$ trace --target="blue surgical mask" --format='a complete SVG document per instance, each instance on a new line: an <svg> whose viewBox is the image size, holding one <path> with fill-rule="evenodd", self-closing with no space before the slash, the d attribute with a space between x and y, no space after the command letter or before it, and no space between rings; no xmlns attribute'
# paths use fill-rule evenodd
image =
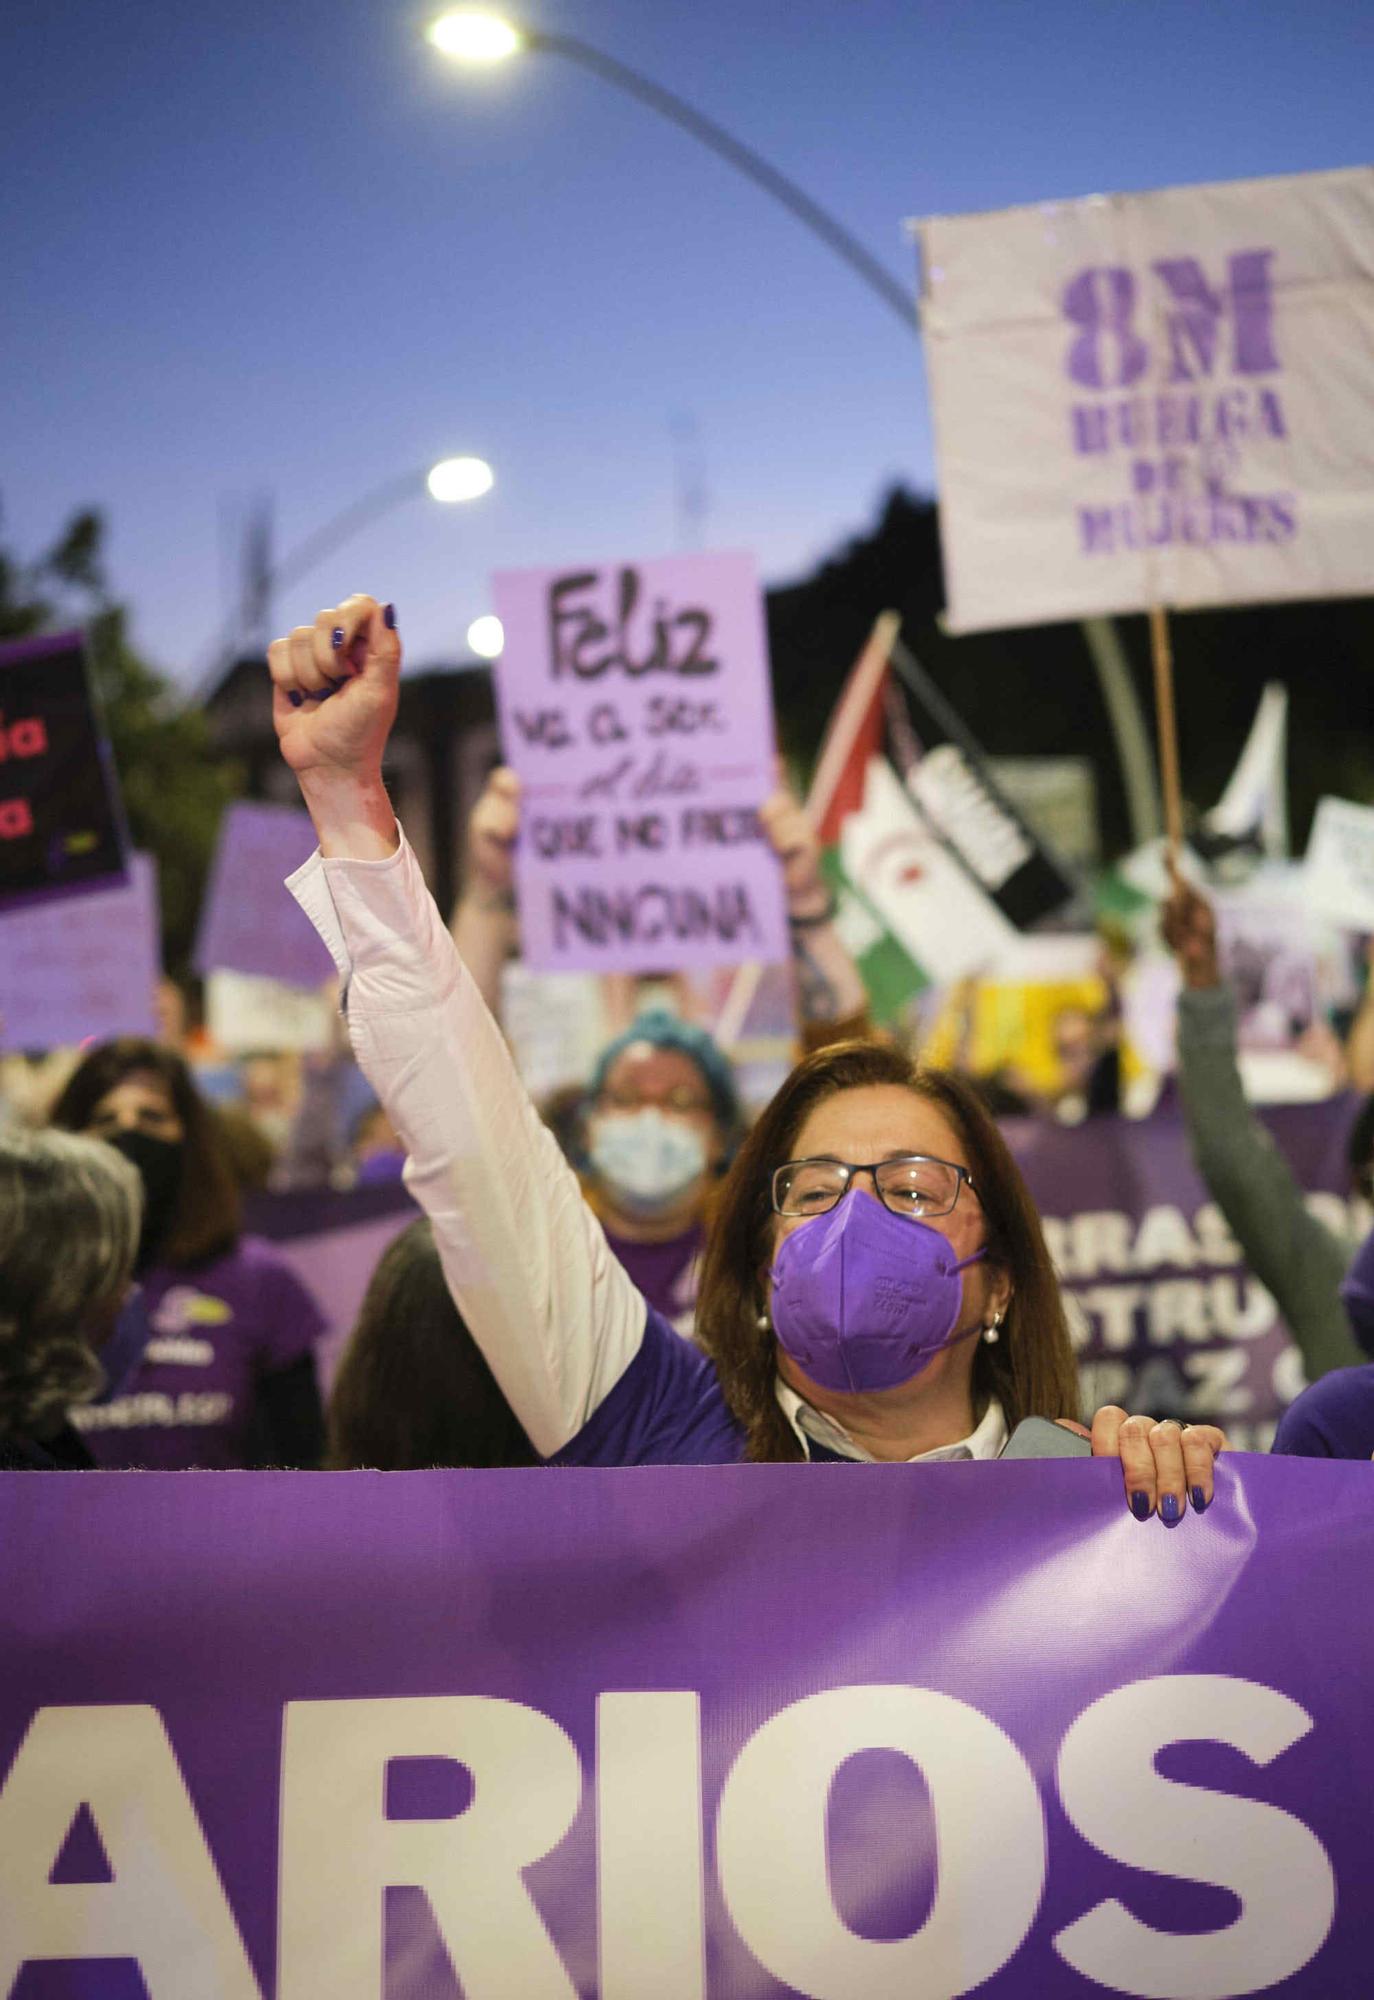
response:
<svg viewBox="0 0 1374 2000"><path fill-rule="evenodd" d="M597 1117L592 1124L588 1157L592 1170L616 1205L631 1215L651 1217L672 1206L707 1172L707 1142L698 1128L651 1106L631 1113L608 1113Z"/></svg>
<svg viewBox="0 0 1374 2000"><path fill-rule="evenodd" d="M914 1379L956 1335L963 1297L961 1271L987 1256L984 1248L959 1261L949 1240L926 1223L896 1215L857 1189L844 1197L833 1210L804 1222L782 1241L773 1264L771 1318L779 1343L812 1381L830 1390L854 1392L885 1390Z"/></svg>

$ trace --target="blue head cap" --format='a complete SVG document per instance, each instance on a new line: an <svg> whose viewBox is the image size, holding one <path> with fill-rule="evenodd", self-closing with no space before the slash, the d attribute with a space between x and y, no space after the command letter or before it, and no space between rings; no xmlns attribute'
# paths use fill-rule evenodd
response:
<svg viewBox="0 0 1374 2000"><path fill-rule="evenodd" d="M638 1016L625 1031L603 1049L593 1069L588 1088L589 1100L594 1101L601 1093L611 1067L628 1047L646 1042L660 1049L677 1051L688 1057L700 1072L708 1088L714 1114L723 1132L733 1141L741 1123L741 1108L730 1063L714 1039L704 1030L663 1008L650 1008Z"/></svg>

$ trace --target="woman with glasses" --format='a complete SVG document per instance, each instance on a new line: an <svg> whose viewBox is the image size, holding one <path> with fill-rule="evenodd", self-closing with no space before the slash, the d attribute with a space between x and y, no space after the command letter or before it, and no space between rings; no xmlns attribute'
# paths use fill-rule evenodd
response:
<svg viewBox="0 0 1374 2000"><path fill-rule="evenodd" d="M320 849L288 885L327 942L343 980L354 1050L407 1147L409 1185L430 1216L451 1294L539 1455L566 1464L692 1463L799 1458L992 1458L1022 1415L1068 1418L1075 1406L1073 1366L1058 1296L1034 1208L995 1129L956 1080L917 1072L897 1053L852 1043L809 1057L790 1077L734 1160L708 1251L698 1318L706 1354L677 1338L616 1261L553 1137L539 1122L497 1029L455 949L392 813L380 773L395 709L401 658L393 608L356 596L270 646L275 728L319 834ZM1173 1521L1209 1503L1220 1432L1099 1411L1093 1449L1121 1458L1132 1511Z"/></svg>

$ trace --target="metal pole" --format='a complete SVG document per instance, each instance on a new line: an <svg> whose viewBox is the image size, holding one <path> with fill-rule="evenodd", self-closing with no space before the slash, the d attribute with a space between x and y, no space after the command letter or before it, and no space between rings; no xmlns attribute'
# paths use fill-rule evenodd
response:
<svg viewBox="0 0 1374 2000"><path fill-rule="evenodd" d="M562 55L645 104L693 136L772 196L831 250L900 318L909 333L920 335L915 298L834 217L759 154L673 92L577 37L520 27L525 48ZM1154 759L1136 692L1118 637L1109 619L1082 620L1082 630L1097 673L1114 738L1136 845L1156 836L1160 830Z"/></svg>

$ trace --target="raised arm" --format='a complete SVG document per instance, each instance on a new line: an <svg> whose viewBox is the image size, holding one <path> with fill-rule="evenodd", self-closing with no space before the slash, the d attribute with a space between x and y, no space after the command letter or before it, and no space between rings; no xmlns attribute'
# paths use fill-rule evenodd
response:
<svg viewBox="0 0 1374 2000"><path fill-rule="evenodd" d="M1252 1270L1273 1295L1302 1353L1309 1380L1360 1361L1337 1290L1350 1257L1349 1247L1311 1214L1292 1169L1246 1099L1237 1060L1235 998L1219 972L1214 916L1207 900L1175 871L1172 892L1162 911L1162 934L1178 960L1184 982L1177 1009L1180 1094L1196 1163Z"/></svg>
<svg viewBox="0 0 1374 2000"><path fill-rule="evenodd" d="M760 808L759 822L783 870L803 1045L808 1052L838 1040L867 1035L870 1030L867 995L863 980L835 926L835 899L822 873L819 841L806 808L783 782Z"/></svg>
<svg viewBox="0 0 1374 2000"><path fill-rule="evenodd" d="M450 932L490 1011L499 1021L502 969L519 948L514 887L514 849L519 830L520 784L515 772L504 766L493 769L469 818L462 891L451 915Z"/></svg>
<svg viewBox="0 0 1374 2000"><path fill-rule="evenodd" d="M555 1141L539 1121L499 1032L432 901L393 814L381 776L382 755L396 710L401 651L391 607L357 595L269 647L274 720L283 757L296 775L321 847L289 885L331 950L343 981L345 1010L355 1054L407 1149L406 1182L431 1218L449 1289L516 1415L538 1450L548 1456L577 1434L640 1348L645 1304L611 1253Z"/></svg>

